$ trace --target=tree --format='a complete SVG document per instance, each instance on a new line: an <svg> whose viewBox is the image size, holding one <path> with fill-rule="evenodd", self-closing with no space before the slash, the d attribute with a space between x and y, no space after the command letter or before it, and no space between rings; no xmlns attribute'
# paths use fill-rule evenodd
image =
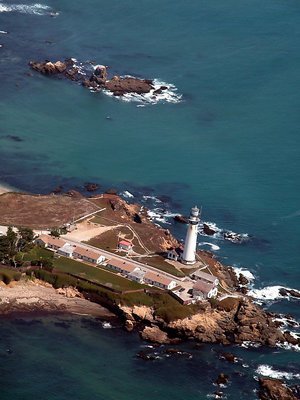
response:
<svg viewBox="0 0 300 400"><path fill-rule="evenodd" d="M19 238L18 239L17 246L17 250L20 251L24 251L28 250L31 246L34 239L34 234L32 229L24 227L22 227L18 229Z"/></svg>
<svg viewBox="0 0 300 400"><path fill-rule="evenodd" d="M58 228L52 228L50 232L50 235L58 238L60 237L60 232Z"/></svg>
<svg viewBox="0 0 300 400"><path fill-rule="evenodd" d="M10 258L14 256L16 254L17 250L16 246L17 244L18 237L17 232L16 234L11 226L10 225L7 229L6 238L7 238L8 248L8 255Z"/></svg>

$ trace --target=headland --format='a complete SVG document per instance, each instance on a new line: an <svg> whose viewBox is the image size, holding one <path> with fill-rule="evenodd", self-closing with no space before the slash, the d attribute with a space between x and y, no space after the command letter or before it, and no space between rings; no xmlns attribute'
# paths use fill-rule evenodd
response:
<svg viewBox="0 0 300 400"><path fill-rule="evenodd" d="M0 312L5 313L20 311L73 312L85 310L87 314L103 313L103 308L96 310L99 304L121 318L127 331L138 329L143 339L158 343L177 343L191 338L204 343L238 344L249 343L273 346L286 343L299 346L300 340L285 329L280 329L282 325L273 314L265 311L247 295L247 278L241 274L237 276L231 267L223 265L209 252L197 251L197 264L190 266L168 259L168 253L183 246L170 232L151 221L146 209L138 204L130 204L113 192L86 197L74 190L63 194L37 195L18 193L5 193L0 196L0 224L2 228L2 238L5 237L5 225L14 226L14 237L25 241L24 247L9 257L2 254L3 262L8 265L1 267L2 279L11 286L1 288L2 305ZM218 295L210 297L206 287L210 288L214 280ZM90 307L85 299L98 303ZM200 294L195 295L196 286ZM205 284L201 279L208 280ZM16 280L20 282L12 284Z"/></svg>

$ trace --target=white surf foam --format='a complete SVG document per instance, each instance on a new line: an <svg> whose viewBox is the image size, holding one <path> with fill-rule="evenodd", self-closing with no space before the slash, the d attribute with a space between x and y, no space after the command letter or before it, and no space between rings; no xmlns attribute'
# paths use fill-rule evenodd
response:
<svg viewBox="0 0 300 400"><path fill-rule="evenodd" d="M300 346L298 345L293 345L287 342L282 343L278 342L277 344L276 342L276 346L285 350L293 350L299 352L300 352Z"/></svg>
<svg viewBox="0 0 300 400"><path fill-rule="evenodd" d="M222 233L222 229L219 228L215 223L211 222L203 221L203 223L200 222L198 229L198 233L202 235L202 236L211 237L219 239L223 239ZM203 230L203 224L206 224L210 228L216 232L215 234L211 235L207 235Z"/></svg>
<svg viewBox="0 0 300 400"><path fill-rule="evenodd" d="M169 222L169 219L174 217L179 214L176 214L161 210L162 209L156 208L158 209L149 210L147 211L148 217L152 220L166 224L171 224L171 222Z"/></svg>
<svg viewBox="0 0 300 400"><path fill-rule="evenodd" d="M134 198L134 195L128 191L124 190L126 191L124 191L119 194L123 197L128 198Z"/></svg>
<svg viewBox="0 0 300 400"><path fill-rule="evenodd" d="M156 203L161 203L163 202L156 197L154 196L150 196L144 195L142 196L143 200L148 201L146 200L151 200L155 202Z"/></svg>
<svg viewBox="0 0 300 400"><path fill-rule="evenodd" d="M248 270L242 267L236 267L234 266L232 267L238 279L240 279L239 278L241 274L246 277L248 281L252 282L255 278L253 274Z"/></svg>
<svg viewBox="0 0 300 400"><path fill-rule="evenodd" d="M247 295L251 296L257 300L268 301L270 301L280 299L288 299L292 297L291 295L283 296L280 293L280 289L293 290L293 289L282 287L284 286L268 286L261 289L253 289L247 293L249 294Z"/></svg>
<svg viewBox="0 0 300 400"><path fill-rule="evenodd" d="M203 221L202 223L200 222L198 230L199 234L203 236L216 238L214 239L226 240L230 241L234 243L240 243L245 241L249 239L249 235L246 233L242 233L240 234L233 231L220 228L214 223L213 222ZM203 227L204 224L208 226L210 228L216 232L212 235L209 235L204 232Z"/></svg>
<svg viewBox="0 0 300 400"><path fill-rule="evenodd" d="M33 4L29 5L23 4L14 4L0 3L0 13L3 12L17 12L25 14L45 15L50 13L51 7L38 3Z"/></svg>
<svg viewBox="0 0 300 400"><path fill-rule="evenodd" d="M283 371L279 371L273 368L273 367L266 364L262 364L261 366L260 364L256 370L256 373L263 376L270 377L276 379L288 379L286 380L294 379L298 379L300 378L300 374L296 374L289 372Z"/></svg>
<svg viewBox="0 0 300 400"><path fill-rule="evenodd" d="M110 322L108 322L104 321L103 323L102 321L102 327L105 329L111 329L112 328L112 324L111 326Z"/></svg>
<svg viewBox="0 0 300 400"><path fill-rule="evenodd" d="M212 250L216 251L220 250L220 247L214 244L207 242L201 242L197 245L202 246L210 246Z"/></svg>
<svg viewBox="0 0 300 400"><path fill-rule="evenodd" d="M287 326L289 329L291 326L295 328L299 328L300 326L299 322L297 322L294 318L290 317L286 317L285 315L280 315L273 320L276 321L277 321L282 323L282 327L281 325L282 330L286 330ZM291 333L292 335L292 332Z"/></svg>

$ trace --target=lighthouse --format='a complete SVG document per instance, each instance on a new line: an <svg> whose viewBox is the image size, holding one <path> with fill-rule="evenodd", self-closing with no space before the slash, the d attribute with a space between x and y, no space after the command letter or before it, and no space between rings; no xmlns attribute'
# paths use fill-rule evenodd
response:
<svg viewBox="0 0 300 400"><path fill-rule="evenodd" d="M188 222L188 226L187 231L185 242L184 249L182 256L182 262L185 264L194 264L196 261L196 249L197 241L198 227L200 216L199 217L200 211L197 206L196 206L191 209L191 210Z"/></svg>

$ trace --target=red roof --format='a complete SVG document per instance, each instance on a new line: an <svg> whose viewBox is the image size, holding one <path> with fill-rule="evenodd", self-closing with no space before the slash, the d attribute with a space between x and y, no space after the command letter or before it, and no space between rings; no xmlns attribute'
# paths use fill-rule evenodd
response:
<svg viewBox="0 0 300 400"><path fill-rule="evenodd" d="M130 246L132 246L132 242L124 240L121 240L119 243L119 245Z"/></svg>

